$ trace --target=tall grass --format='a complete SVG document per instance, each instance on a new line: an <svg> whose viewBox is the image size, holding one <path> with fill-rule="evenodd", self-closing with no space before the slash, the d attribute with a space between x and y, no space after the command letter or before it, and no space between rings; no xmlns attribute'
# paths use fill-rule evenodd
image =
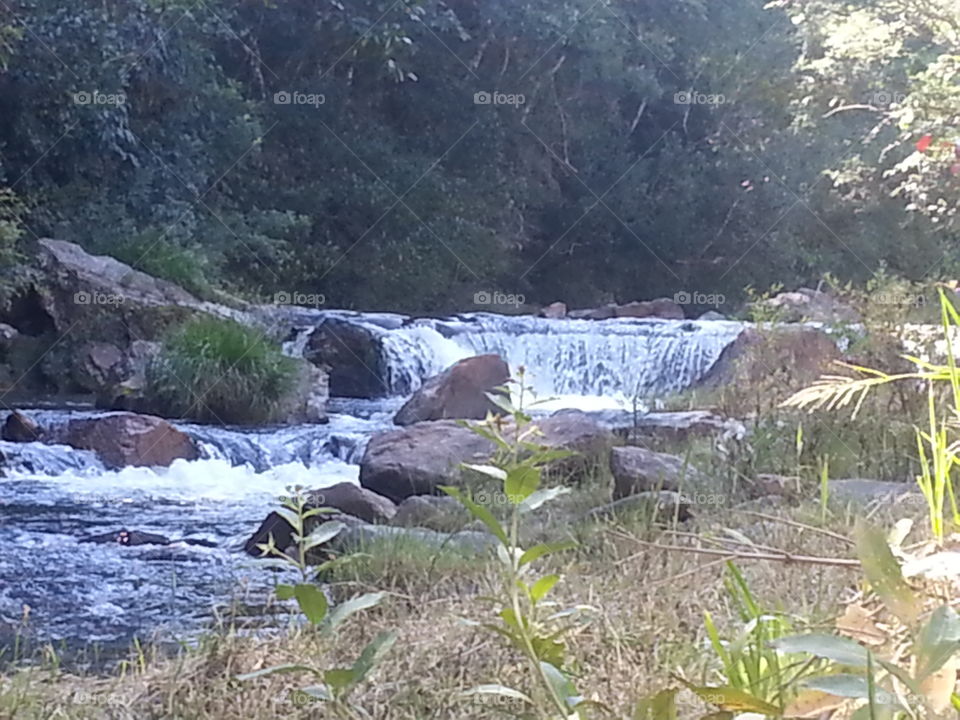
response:
<svg viewBox="0 0 960 720"><path fill-rule="evenodd" d="M295 361L283 355L280 349L260 331L229 320L203 316L188 321L167 338L160 355L149 368L147 393L151 402L161 414L198 420L202 422L218 422L234 424L254 424L275 421L295 390L297 370Z"/></svg>

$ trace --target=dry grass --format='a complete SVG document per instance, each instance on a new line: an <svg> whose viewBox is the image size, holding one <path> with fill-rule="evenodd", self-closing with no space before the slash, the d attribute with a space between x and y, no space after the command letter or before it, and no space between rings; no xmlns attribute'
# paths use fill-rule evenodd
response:
<svg viewBox="0 0 960 720"><path fill-rule="evenodd" d="M333 643L300 628L273 634L243 634L226 629L210 634L199 645L172 658L156 655L135 660L122 676L100 677L63 674L47 666L0 677L0 718L48 720L178 718L202 719L251 718L328 718L321 706L296 704L290 691L309 682L308 676L278 675L239 684L234 676L274 664L306 662L324 667L353 660L360 647L382 629L394 629L400 637L391 654L354 698L374 718L389 720L476 720L521 716L521 707L490 700L458 698L458 693L476 684L494 682L525 688L525 669L499 638L464 625L461 618L486 619L492 610L483 597L497 582L492 564L413 556L408 551L393 557L381 557L334 579L337 594L349 595L376 587L391 593L387 603L347 623ZM701 614L708 609L721 627L737 628L722 585L723 564L708 556L643 547L624 536L623 530L672 545L692 542L665 529L596 527L581 548L553 561L565 576L554 597L562 605L584 604L593 607L592 620L570 638L581 690L615 708L618 717L628 717L631 704L640 696L669 684L669 672L680 672L695 680L718 681L711 653L706 648ZM855 570L794 564L749 562L740 564L755 594L766 606L817 622L828 622L860 577ZM719 509L715 515L703 516L683 529L708 538L731 526L755 541L799 554L850 558L849 546L826 535ZM813 507L784 511L788 516L807 521L817 513ZM688 696L685 718L703 708ZM835 530L845 531L849 518L837 517Z"/></svg>

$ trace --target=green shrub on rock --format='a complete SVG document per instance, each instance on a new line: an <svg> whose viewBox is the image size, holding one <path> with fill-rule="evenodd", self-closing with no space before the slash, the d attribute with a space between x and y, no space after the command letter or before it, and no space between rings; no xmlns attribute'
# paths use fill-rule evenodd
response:
<svg viewBox="0 0 960 720"><path fill-rule="evenodd" d="M189 418L201 421L234 424L255 424L273 421L290 405L297 381L297 364L294 359L284 356L279 347L262 332L230 320L211 317L198 317L188 321L168 337L159 356L148 369L147 393L158 412L168 416Z"/></svg>

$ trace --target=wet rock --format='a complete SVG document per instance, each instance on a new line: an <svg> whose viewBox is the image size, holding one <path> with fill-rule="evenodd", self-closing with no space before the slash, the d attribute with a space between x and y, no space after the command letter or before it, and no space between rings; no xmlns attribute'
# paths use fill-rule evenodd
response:
<svg viewBox="0 0 960 720"><path fill-rule="evenodd" d="M327 507L335 509L369 523L377 523L388 522L393 519L397 512L397 507L391 500L368 489L349 482L343 482L329 487L312 491L308 494L309 502L309 507Z"/></svg>
<svg viewBox="0 0 960 720"><path fill-rule="evenodd" d="M708 485L705 476L681 458L673 455L651 451L641 447L627 446L613 448L610 453L610 469L614 479L613 499L616 500L644 492L662 490L678 490L682 488L702 488Z"/></svg>
<svg viewBox="0 0 960 720"><path fill-rule="evenodd" d="M564 319L567 315L567 307L565 303L557 301L540 309L539 314L542 317L549 319Z"/></svg>
<svg viewBox="0 0 960 720"><path fill-rule="evenodd" d="M171 543L170 539L164 536L157 534L132 530L122 529L118 531L85 537L79 540L80 543L115 544L130 546L149 545L168 545Z"/></svg>
<svg viewBox="0 0 960 720"><path fill-rule="evenodd" d="M504 385L510 378L509 368L505 361L497 355L489 354L469 357L459 361L440 374L427 380L423 384L401 408L393 420L398 425L409 425L423 421L449 419L484 419L489 412L500 412L495 404L486 395Z"/></svg>
<svg viewBox="0 0 960 720"><path fill-rule="evenodd" d="M115 469L130 466L168 466L176 459L194 460L199 458L199 450L191 438L161 418L130 413L118 413L92 418L72 419L64 426L44 436L44 442L63 444L79 449L95 451L107 468Z"/></svg>
<svg viewBox="0 0 960 720"><path fill-rule="evenodd" d="M31 442L38 441L42 434L42 430L40 426L36 421L20 412L15 409L6 419L0 431L0 436L3 440L13 442Z"/></svg>
<svg viewBox="0 0 960 720"><path fill-rule="evenodd" d="M636 301L614 307L615 317L643 318L654 318L683 320L685 316L682 307L673 300L666 298L659 298L649 301Z"/></svg>
<svg viewBox="0 0 960 720"><path fill-rule="evenodd" d="M491 442L451 420L441 420L420 423L374 435L369 442L360 465L360 485L397 503L412 495L438 494L438 485L458 484L461 476L460 463L484 462L494 450Z"/></svg>
<svg viewBox="0 0 960 720"><path fill-rule="evenodd" d="M263 552L258 546L268 544L271 537L276 548L282 552L287 551L294 546L293 528L279 512L271 511L257 529L245 542L243 548L244 552L256 558L264 557ZM348 526L363 523L363 520L344 513L314 515L306 521L308 535L317 525L327 522L341 522Z"/></svg>
<svg viewBox="0 0 960 720"><path fill-rule="evenodd" d="M320 424L329 422L326 406L329 398L329 377L322 369L306 361L298 360L298 367L295 382L296 388L291 394L291 401L277 413L281 422L292 423L316 423Z"/></svg>
<svg viewBox="0 0 960 720"><path fill-rule="evenodd" d="M600 307L591 309L572 310L568 312L568 316L572 319L605 320L616 317L616 305L612 303Z"/></svg>
<svg viewBox="0 0 960 720"><path fill-rule="evenodd" d="M329 392L336 397L379 398L387 394L388 387L385 378L385 368L381 355L380 338L369 329L337 318L328 318L311 333L303 356L315 365L329 370Z"/></svg>
<svg viewBox="0 0 960 720"><path fill-rule="evenodd" d="M697 319L701 321L724 321L729 319L724 315L714 310L709 310L700 315Z"/></svg>
<svg viewBox="0 0 960 720"><path fill-rule="evenodd" d="M666 490L658 491L645 491L628 496L591 510L584 516L589 520L596 520L607 519L625 513L649 513L652 519L663 522L669 522L675 519L682 522L694 517L691 511L692 506L684 496L677 492Z"/></svg>

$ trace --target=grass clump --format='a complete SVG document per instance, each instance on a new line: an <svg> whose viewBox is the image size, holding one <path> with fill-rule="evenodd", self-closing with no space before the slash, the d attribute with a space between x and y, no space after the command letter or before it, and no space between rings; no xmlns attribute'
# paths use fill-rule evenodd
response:
<svg viewBox="0 0 960 720"><path fill-rule="evenodd" d="M229 424L255 424L275 421L290 403L296 386L297 366L294 360L283 355L281 351L263 332L229 320L211 317L198 317L188 321L167 338L160 354L148 370L148 396L161 414L207 422L217 422Z"/></svg>

